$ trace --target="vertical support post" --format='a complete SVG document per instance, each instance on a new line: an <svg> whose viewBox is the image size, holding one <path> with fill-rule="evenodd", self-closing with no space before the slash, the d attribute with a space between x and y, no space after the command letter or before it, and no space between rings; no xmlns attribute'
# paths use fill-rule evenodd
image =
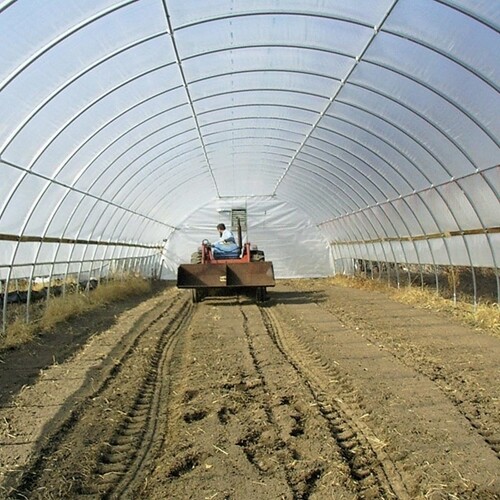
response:
<svg viewBox="0 0 500 500"><path fill-rule="evenodd" d="M26 307L26 314L25 318L27 324L30 320L30 311L31 299L33 284L34 271L35 267L35 263L34 262L31 266L30 274L28 282L27 296Z"/></svg>
<svg viewBox="0 0 500 500"><path fill-rule="evenodd" d="M477 298L477 281L476 274L474 266L471 266L471 271L473 286L473 300L474 312L476 312L478 303Z"/></svg>
<svg viewBox="0 0 500 500"><path fill-rule="evenodd" d="M453 303L455 307L457 304L457 280L458 272L456 266L451 266L453 275Z"/></svg>
<svg viewBox="0 0 500 500"><path fill-rule="evenodd" d="M7 327L7 307L9 290L9 286L12 273L12 265L10 265L8 269L7 276L5 282L2 313L2 331L4 336L6 335Z"/></svg>
<svg viewBox="0 0 500 500"><path fill-rule="evenodd" d="M0 293L3 293L2 308L3 313L2 314L2 336L5 336L6 332L6 312L7 290L6 286L5 289L3 283L0 279Z"/></svg>

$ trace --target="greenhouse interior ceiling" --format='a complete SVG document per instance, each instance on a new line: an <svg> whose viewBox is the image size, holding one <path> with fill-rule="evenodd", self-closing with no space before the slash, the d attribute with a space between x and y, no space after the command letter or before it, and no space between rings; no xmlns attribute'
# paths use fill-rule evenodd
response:
<svg viewBox="0 0 500 500"><path fill-rule="evenodd" d="M204 238L216 238L216 223L230 224L232 210L246 210L248 240L258 245L274 263L276 277L312 277L352 271L360 260L391 264L404 272L411 266L463 266L493 269L497 284L500 258L499 153L500 127L500 2L487 0L8 0L0 2L0 276L5 310L9 291L16 280L63 279L73 274L91 280L125 268L170 280Z"/></svg>

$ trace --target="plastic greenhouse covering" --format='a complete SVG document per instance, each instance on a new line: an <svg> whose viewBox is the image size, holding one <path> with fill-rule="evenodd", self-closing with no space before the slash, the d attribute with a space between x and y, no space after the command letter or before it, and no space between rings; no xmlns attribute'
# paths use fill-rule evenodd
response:
<svg viewBox="0 0 500 500"><path fill-rule="evenodd" d="M186 261L202 239L214 237L216 223L228 222L231 209L247 209L249 240L258 244L274 264L276 277L312 277L352 271L359 259L396 264L402 271L410 265L487 267L494 270L497 283L500 258L499 153L500 125L500 2L490 0L4 0L0 5L0 273L4 313L14 281L102 277L121 269L173 279L178 264Z"/></svg>

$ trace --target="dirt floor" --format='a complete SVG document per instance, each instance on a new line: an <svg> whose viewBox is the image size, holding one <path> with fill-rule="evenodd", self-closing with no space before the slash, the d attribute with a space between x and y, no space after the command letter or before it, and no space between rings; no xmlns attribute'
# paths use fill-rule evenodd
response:
<svg viewBox="0 0 500 500"><path fill-rule="evenodd" d="M0 354L0 498L53 499L58 498L242 499L500 499L500 338L459 325L449 317L390 301L384 294L332 286L327 279L282 281L269 292L269 299L262 307L246 296L211 297L192 305L189 292L170 287L148 300L98 312L66 325L69 342L60 350L64 329L40 338L34 346Z"/></svg>

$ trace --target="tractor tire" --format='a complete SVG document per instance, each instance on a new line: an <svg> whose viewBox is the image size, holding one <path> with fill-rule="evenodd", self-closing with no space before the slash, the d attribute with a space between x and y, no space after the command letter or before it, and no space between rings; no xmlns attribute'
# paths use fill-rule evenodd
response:
<svg viewBox="0 0 500 500"><path fill-rule="evenodd" d="M251 261L254 262L264 261L265 259L264 252L259 250L257 250L251 252Z"/></svg>
<svg viewBox="0 0 500 500"><path fill-rule="evenodd" d="M196 304L197 303L201 302L203 298L203 294L201 290L197 289L192 289L191 292L192 299L192 303Z"/></svg>
<svg viewBox="0 0 500 500"><path fill-rule="evenodd" d="M256 302L259 304L265 302L267 296L266 291L266 287L257 287L256 292Z"/></svg>
<svg viewBox="0 0 500 500"><path fill-rule="evenodd" d="M192 253L190 262L193 264L201 264L202 260L202 253L201 249L196 252Z"/></svg>

